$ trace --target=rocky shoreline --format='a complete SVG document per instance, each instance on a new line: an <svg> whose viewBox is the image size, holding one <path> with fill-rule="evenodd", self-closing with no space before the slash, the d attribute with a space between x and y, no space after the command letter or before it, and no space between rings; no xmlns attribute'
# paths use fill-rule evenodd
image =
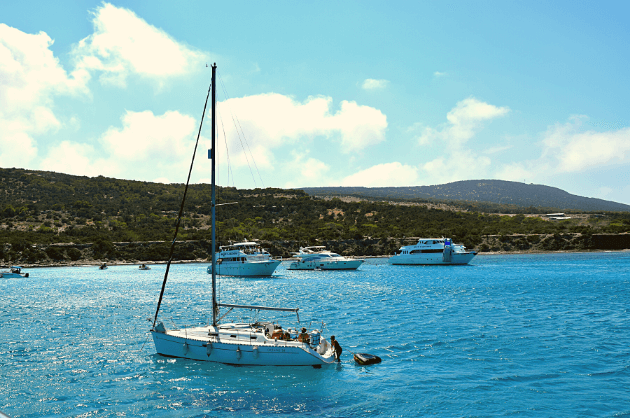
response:
<svg viewBox="0 0 630 418"><path fill-rule="evenodd" d="M83 243L36 244L19 247L6 244L0 247L0 258L4 265L19 265L30 268L39 267L74 266L95 266L104 263L111 265L165 264L170 252L170 242L157 241L151 242L101 242ZM571 252L616 251L630 250L630 234L542 234L516 235L490 235L481 237L479 241L468 246L482 255L489 254L525 254ZM317 245L324 245L330 250L346 256L361 258L376 257L388 257L395 253L401 246L417 243L418 237L380 239L370 238L351 240L331 240L318 242ZM211 246L207 240L177 242L173 256L173 263L207 263L210 258ZM274 258L288 259L303 246L308 244L295 241L260 241L261 245L269 251Z"/></svg>

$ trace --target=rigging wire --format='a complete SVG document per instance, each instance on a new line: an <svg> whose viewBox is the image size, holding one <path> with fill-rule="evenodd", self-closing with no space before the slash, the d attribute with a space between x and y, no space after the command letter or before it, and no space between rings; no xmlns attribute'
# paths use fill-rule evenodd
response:
<svg viewBox="0 0 630 418"><path fill-rule="evenodd" d="M221 280L216 280L216 296L217 300L221 300ZM220 152L218 152L218 146L219 145L215 144L215 148L213 151L213 156L216 160L216 165L220 166L219 162L220 160ZM218 201L221 194L221 188L216 186L216 194L217 194L216 198L215 207ZM218 228L215 222L214 226L215 230L214 235L215 233L215 239L218 240ZM215 135L218 136L218 127L215 120ZM221 182L219 180L221 173L219 169L217 176L217 183ZM217 305L217 310L221 309ZM213 105L216 106L216 101ZM211 260L211 263L215 261ZM217 108L214 112L216 113Z"/></svg>
<svg viewBox="0 0 630 418"><path fill-rule="evenodd" d="M234 176L232 170L232 169L229 156L229 150L227 142L227 136L225 132L225 126L224 126L220 112L218 112L219 114L219 119L223 133L224 140L226 152L227 162L227 171L228 179L226 184L229 186L230 184L230 177L232 180L232 187L234 187L235 189Z"/></svg>
<svg viewBox="0 0 630 418"><path fill-rule="evenodd" d="M230 186L230 177L232 181L232 187L236 188L235 183L235 178L233 173L229 155L229 149L227 141L227 136L225 130L225 124L223 123L222 116L219 111L219 118L221 125L226 152L227 162L228 160L227 167L227 172L228 178L227 185ZM228 99L227 93L225 87L223 87L225 99ZM238 236L234 236L235 241L238 241ZM228 242L232 243L231 242L228 238ZM231 224L234 226L234 223ZM219 76L220 79L220 73ZM251 167L250 170L251 173ZM218 138L218 133L217 136Z"/></svg>
<svg viewBox="0 0 630 418"><path fill-rule="evenodd" d="M251 174L255 185L257 188L256 180L251 167L249 160L249 155L251 158L263 188L265 188L264 183L259 171L248 142L243 130L237 117L230 111L235 128L240 142ZM227 99L230 99L220 74L219 75L219 82L222 88ZM243 145L243 141L245 142L245 146ZM246 145L247 151L245 148Z"/></svg>

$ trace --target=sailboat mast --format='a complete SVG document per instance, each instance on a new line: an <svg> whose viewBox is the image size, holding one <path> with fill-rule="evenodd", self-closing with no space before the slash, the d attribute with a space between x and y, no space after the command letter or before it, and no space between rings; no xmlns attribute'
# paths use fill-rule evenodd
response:
<svg viewBox="0 0 630 418"><path fill-rule="evenodd" d="M155 329L160 308L163 297L171 263L173 259L174 249L183 213L184 213L184 207L193 167L199 141L206 112L206 108L209 94L211 89L213 93L213 102L214 100L214 70L216 67L216 63L213 68L213 79L205 101L196 142L192 158L187 180L183 195L175 229L174 237L171 245L169 257L166 268L161 290L152 326L152 330ZM213 149L214 147L214 105L213 108L213 116L212 120L213 126ZM214 176L213 178L213 188L214 186ZM214 194L212 200L214 203ZM213 161L212 159L214 168L214 158ZM214 231L214 225L213 227L213 233Z"/></svg>
<svg viewBox="0 0 630 418"><path fill-rule="evenodd" d="M216 225L215 216L216 200L215 187L216 183L215 178L215 164L217 154L215 144L215 134L216 130L215 125L216 99L216 63L214 63L212 67L212 79L211 83L212 87L211 118L211 126L212 130L211 139L212 158L211 163L211 231L212 251L211 249L212 262L212 325L217 327L217 322L218 306L216 292L216 261L215 257L216 253Z"/></svg>

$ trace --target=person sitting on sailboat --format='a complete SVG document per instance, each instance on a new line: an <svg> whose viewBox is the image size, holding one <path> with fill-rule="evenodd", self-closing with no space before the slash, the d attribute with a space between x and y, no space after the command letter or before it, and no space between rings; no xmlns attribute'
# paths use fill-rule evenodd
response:
<svg viewBox="0 0 630 418"><path fill-rule="evenodd" d="M272 335L271 338L288 341L291 340L290 334L282 329L282 327L278 326L276 326Z"/></svg>
<svg viewBox="0 0 630 418"><path fill-rule="evenodd" d="M310 343L310 337L308 333L307 334L306 329L307 328L303 327L297 339L298 342Z"/></svg>

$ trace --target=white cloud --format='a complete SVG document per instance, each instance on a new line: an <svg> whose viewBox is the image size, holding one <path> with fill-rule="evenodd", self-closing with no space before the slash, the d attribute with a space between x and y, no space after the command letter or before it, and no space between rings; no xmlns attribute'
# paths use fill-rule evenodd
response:
<svg viewBox="0 0 630 418"><path fill-rule="evenodd" d="M223 127L219 127L219 133L225 128L230 154L230 161L236 167L248 164L245 152L255 155L258 167L273 167L273 149L279 147L302 142L317 136L322 136L338 142L343 153L355 152L383 141L387 124L386 116L377 109L342 100L339 111L331 113L332 97L311 97L301 103L287 96L271 93L227 100L218 104L218 114ZM242 137L234 126L233 115L237 115L239 130L243 132L249 146L245 146Z"/></svg>
<svg viewBox="0 0 630 418"><path fill-rule="evenodd" d="M274 149L290 144L298 144L289 172L296 174L292 179L295 186L307 184L324 184L329 181L325 178L330 168L325 162L309 157L303 139L318 136L335 137L342 148L353 149L369 145L381 140L386 124L385 117L378 110L358 105L352 102L342 102L340 110L333 114L330 110L332 100L328 98L311 98L303 103L299 103L286 96L271 94L235 99L217 104L221 121L230 123L225 128L230 148L230 164L234 169L249 166L256 177L256 170L262 168L274 170L278 164L273 162ZM198 125L193 117L172 111L157 116L150 111L137 112L127 111L121 118L121 125L108 128L99 139L100 147L66 142L51 148L41 167L45 169L93 176L100 175L149 181L185 181L185 170L181 169L188 166L194 145ZM218 157L224 166L227 161L223 139L223 127L219 125L218 147L221 151ZM232 122L232 115L228 108L232 109L239 117L237 126L245 132L247 143L238 136ZM210 164L197 164L195 171L203 179L207 178ZM198 159L205 159L208 139L203 137L198 152ZM352 143L356 136L361 143ZM247 156L243 151L242 146L247 150Z"/></svg>
<svg viewBox="0 0 630 418"><path fill-rule="evenodd" d="M497 146L491 147L483 151L486 154L497 154L513 148L513 146L511 145L501 145Z"/></svg>
<svg viewBox="0 0 630 418"><path fill-rule="evenodd" d="M479 156L469 151L463 150L458 150L449 153L444 157L438 158L424 164L422 167L424 171L424 177L432 184L438 184L461 180L479 178L484 178L487 171L491 164L490 158L483 156Z"/></svg>
<svg viewBox="0 0 630 418"><path fill-rule="evenodd" d="M181 179L182 173L182 167L186 166L194 147L196 124L193 117L174 111L169 111L161 115L154 115L151 111L135 112L127 111L122 118L122 128L110 127L100 138L111 164L117 168L116 176L135 179L150 180L157 174L170 177L175 176Z"/></svg>
<svg viewBox="0 0 630 418"><path fill-rule="evenodd" d="M588 118L584 116L574 116L565 124L557 123L546 130L540 143L541 149L541 156L534 160L515 162L504 166L496 173L501 179L516 180L526 178L541 181L551 175L566 173L574 173L607 166L614 164L625 164L630 163L630 128L627 127L612 131L599 132L591 130L585 131L582 127L582 121Z"/></svg>
<svg viewBox="0 0 630 418"><path fill-rule="evenodd" d="M432 74L436 77L436 78L445 76L448 73L436 71Z"/></svg>
<svg viewBox="0 0 630 418"><path fill-rule="evenodd" d="M285 164L283 168L285 172L293 173L293 175L287 183L286 181L284 187L289 188L299 187L320 186L329 184L330 180L326 175L330 170L330 166L324 162L308 156L309 150L304 149L299 151L292 151L290 162Z"/></svg>
<svg viewBox="0 0 630 418"><path fill-rule="evenodd" d="M164 31L149 24L129 9L119 8L104 2L93 14L94 33L80 41L73 50L77 63L77 68L101 72L101 82L124 86L129 75L136 74L153 79L159 82L167 77L185 75L197 66L201 66L205 57L201 52L191 49L176 41Z"/></svg>
<svg viewBox="0 0 630 418"><path fill-rule="evenodd" d="M386 116L380 110L365 106L357 105L356 102L342 101L340 111L333 116L326 119L329 123L329 129L341 131L341 136L342 152L348 153L357 151L384 141L384 135L387 124Z"/></svg>
<svg viewBox="0 0 630 418"><path fill-rule="evenodd" d="M426 127L418 139L421 146L434 145L442 148L444 152L442 156L426 163L422 166L426 180L431 183L441 183L458 180L483 177L490 166L491 160L486 156L479 156L466 147L466 143L483 127L483 122L503 116L509 112L509 108L494 106L471 97L461 101L447 114L447 123L439 128Z"/></svg>
<svg viewBox="0 0 630 418"><path fill-rule="evenodd" d="M555 158L557 162L556 171L561 172L577 172L586 169L610 164L630 162L630 128L626 127L615 131L598 132L594 131L580 131L582 118L578 117L563 125L557 124L547 130L543 142L545 156Z"/></svg>
<svg viewBox="0 0 630 418"><path fill-rule="evenodd" d="M29 34L0 23L0 160L4 166L25 166L37 156L37 147L35 136L58 130L63 126L53 111L53 98L58 95L87 93L85 83L89 77L84 71L75 71L70 78L50 49L54 41L45 33Z"/></svg>
<svg viewBox="0 0 630 418"><path fill-rule="evenodd" d="M380 80L374 79L366 79L362 84L362 88L366 90L372 90L383 89L389 84L389 80L379 79Z"/></svg>
<svg viewBox="0 0 630 418"><path fill-rule="evenodd" d="M133 112L128 111L121 117L122 127L110 127L100 138L102 151L88 144L73 143L66 141L49 149L48 155L42 160L41 169L80 175L95 176L99 175L147 181L168 182L168 178L178 182L185 181L186 174L182 168L188 166L194 146L195 122L192 117L171 111L161 115L154 115L151 111Z"/></svg>
<svg viewBox="0 0 630 418"><path fill-rule="evenodd" d="M91 160L95 154L94 148L91 145L74 143L68 141L64 141L57 146L51 148L48 153L47 157L43 159L40 166L42 170L52 171L76 175L95 176L107 173L106 168L107 166L102 160L98 161Z"/></svg>
<svg viewBox="0 0 630 418"><path fill-rule="evenodd" d="M311 181L316 181L320 179L330 170L330 166L319 160L313 158L309 158L302 163L299 171L303 178L310 182Z"/></svg>
<svg viewBox="0 0 630 418"><path fill-rule="evenodd" d="M381 187L390 186L390 187L415 185L418 181L418 168L411 166L402 164L398 162L379 164L353 174L344 178L339 185L349 187Z"/></svg>
<svg viewBox="0 0 630 418"><path fill-rule="evenodd" d="M428 144L438 142L446 142L451 146L455 145L460 146L474 136L475 132L481 128L484 121L505 115L509 112L509 108L505 107L497 107L471 97L462 101L458 102L455 108L448 112L447 117L448 123L439 129L427 127L418 139L421 144Z"/></svg>

